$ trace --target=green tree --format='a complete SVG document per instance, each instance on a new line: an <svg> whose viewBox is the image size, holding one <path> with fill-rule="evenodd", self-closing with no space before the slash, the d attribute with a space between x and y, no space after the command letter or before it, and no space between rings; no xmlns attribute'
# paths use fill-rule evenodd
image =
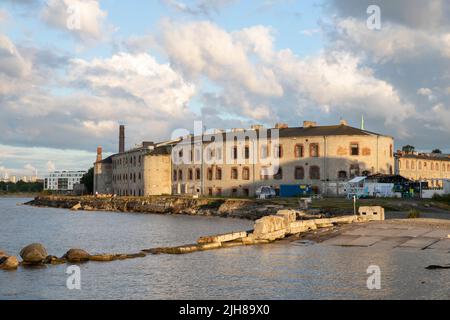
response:
<svg viewBox="0 0 450 320"><path fill-rule="evenodd" d="M411 145L407 145L402 147L402 151L407 153L411 153L415 151L415 147Z"/></svg>
<svg viewBox="0 0 450 320"><path fill-rule="evenodd" d="M90 168L86 174L84 174L80 181L81 184L84 184L88 193L91 194L93 193L94 183L94 167Z"/></svg>
<svg viewBox="0 0 450 320"><path fill-rule="evenodd" d="M434 154L442 154L442 151L439 149L435 149L431 152Z"/></svg>

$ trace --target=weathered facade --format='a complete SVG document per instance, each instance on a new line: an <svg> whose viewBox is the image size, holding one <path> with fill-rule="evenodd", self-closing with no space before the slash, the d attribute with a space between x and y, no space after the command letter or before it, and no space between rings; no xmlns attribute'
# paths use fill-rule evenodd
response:
<svg viewBox="0 0 450 320"><path fill-rule="evenodd" d="M397 173L404 177L414 181L424 181L428 182L429 187L442 188L444 184L444 179L450 179L450 157L445 155L421 153L407 153L398 151L395 156L396 160L395 167Z"/></svg>
<svg viewBox="0 0 450 320"><path fill-rule="evenodd" d="M310 184L317 193L327 190L329 184L347 180L357 175L384 174L392 174L394 170L394 138L348 126L345 122L332 126L318 126L313 122L305 122L303 126L291 128L283 124L277 124L275 128L266 129L261 126L253 126L250 130L237 129L198 136L191 136L175 141L171 141L157 144L145 143L140 147L110 156L110 170L104 160L97 161L95 168L96 183L95 192L124 196L137 196L171 194L194 194L210 196L254 196L257 188L261 186L271 186L277 190L284 184ZM124 129L121 127L120 136L123 145ZM109 184L107 175L112 178Z"/></svg>
<svg viewBox="0 0 450 320"><path fill-rule="evenodd" d="M212 196L254 196L258 186L271 186L277 190L284 184L311 184L316 192L322 192L328 183L339 181L345 181L354 176L380 173L392 174L394 169L393 138L348 126L345 122L334 126L318 126L312 122L305 122L303 127L290 128L282 124L275 126L279 136L275 140L271 133L267 139L261 135L266 129L257 126L249 130L234 130L227 135L221 132L203 139L216 141L199 143L194 136L173 149L175 162L172 166L172 193L177 194L200 194ZM217 144L217 136L222 136L223 143ZM277 167L272 166L276 161ZM277 172L272 172L274 167ZM233 132L237 137L233 138Z"/></svg>

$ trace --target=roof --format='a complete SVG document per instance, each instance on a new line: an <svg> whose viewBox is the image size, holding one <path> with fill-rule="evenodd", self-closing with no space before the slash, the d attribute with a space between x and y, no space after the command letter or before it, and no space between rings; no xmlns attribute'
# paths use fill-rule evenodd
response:
<svg viewBox="0 0 450 320"><path fill-rule="evenodd" d="M339 125L323 126L279 128L279 137L295 137L340 136L383 136L383 135L369 131L360 129L346 125L341 124ZM204 142L213 142L215 136L222 134L224 142L227 134L236 134L237 138L245 137L245 134L251 132L255 132L258 137L260 134L259 130L251 129L247 129L247 130L220 132L213 134L205 134L203 137ZM267 132L267 138L271 137L272 130L277 130L274 128L266 128ZM190 143L190 141L185 140L181 140L180 143ZM190 136L191 139L194 139L194 136Z"/></svg>
<svg viewBox="0 0 450 320"><path fill-rule="evenodd" d="M419 159L433 161L449 161L450 163L450 156L448 156L440 154L396 154L396 157L400 158L413 159Z"/></svg>
<svg viewBox="0 0 450 320"><path fill-rule="evenodd" d="M331 126L322 126L306 127L302 127L286 128L280 129L280 137L286 137L309 136L329 136L352 135L359 135L368 136L372 135L381 136L381 134L376 133L368 131L345 125L333 125Z"/></svg>
<svg viewBox="0 0 450 320"><path fill-rule="evenodd" d="M354 178L347 182L350 183L358 183L366 179L368 177L364 176L358 176Z"/></svg>
<svg viewBox="0 0 450 320"><path fill-rule="evenodd" d="M112 163L112 157L114 156L110 156L100 161L99 161L95 163L110 164Z"/></svg>

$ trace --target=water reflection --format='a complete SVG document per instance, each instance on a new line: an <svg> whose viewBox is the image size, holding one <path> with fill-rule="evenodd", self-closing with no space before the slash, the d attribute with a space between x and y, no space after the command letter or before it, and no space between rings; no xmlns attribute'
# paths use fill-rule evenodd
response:
<svg viewBox="0 0 450 320"><path fill-rule="evenodd" d="M0 298L5 299L216 299L335 299L432 298L449 299L450 272L443 270L430 271L424 269L428 264L448 264L448 253L402 249L390 250L334 247L310 243L302 244L297 242L292 244L275 244L268 246L238 247L195 253L187 255L151 255L146 258L103 263L92 262L81 265L82 277L82 291L71 291L66 288L66 265L52 266L40 269L21 268L16 272L0 272ZM201 235L248 229L252 226L252 222L241 220L199 217L120 214L116 213L74 213L64 210L26 207L15 205L18 200L0 198L0 248L12 253L18 253L22 247L32 242L42 242L51 254L62 255L69 247L80 247L91 252L133 252L144 248L191 243ZM380 266L382 273L381 290L368 290L366 286L367 277L366 270L371 263Z"/></svg>

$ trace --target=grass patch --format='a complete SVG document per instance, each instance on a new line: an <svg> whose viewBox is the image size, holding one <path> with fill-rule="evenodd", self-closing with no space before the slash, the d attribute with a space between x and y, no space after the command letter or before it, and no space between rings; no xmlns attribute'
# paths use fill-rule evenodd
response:
<svg viewBox="0 0 450 320"><path fill-rule="evenodd" d="M411 209L408 214L408 219L415 219L420 218L420 213L419 211L415 209Z"/></svg>

